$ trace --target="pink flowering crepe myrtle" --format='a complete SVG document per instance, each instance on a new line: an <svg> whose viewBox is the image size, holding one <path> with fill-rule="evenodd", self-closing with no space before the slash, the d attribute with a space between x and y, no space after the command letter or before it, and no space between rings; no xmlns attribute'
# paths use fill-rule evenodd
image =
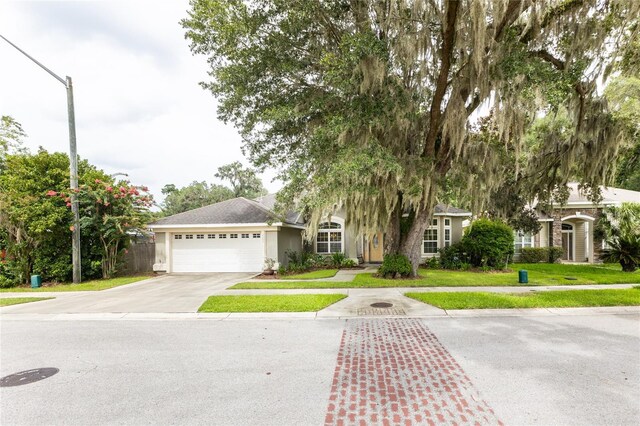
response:
<svg viewBox="0 0 640 426"><path fill-rule="evenodd" d="M110 182L106 182L100 179L96 179L88 184L81 185L77 192L80 200L81 216L81 226L86 229L91 229L95 231L102 244L103 253L102 266L103 278L112 277L116 272L119 252L124 251L130 237L130 232L137 232L142 229L148 217L148 210L153 204L153 199L146 186L131 185L128 181L119 182L117 186ZM71 192L48 190L45 196L59 198L67 207L71 207Z"/></svg>

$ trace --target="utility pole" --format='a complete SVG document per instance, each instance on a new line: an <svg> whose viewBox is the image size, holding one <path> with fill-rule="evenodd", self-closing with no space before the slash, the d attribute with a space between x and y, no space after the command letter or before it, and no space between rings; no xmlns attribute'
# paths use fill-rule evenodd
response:
<svg viewBox="0 0 640 426"><path fill-rule="evenodd" d="M70 152L70 182L72 211L73 215L72 238L73 283L81 283L81 261L80 238L79 208L78 197L78 173L77 169L78 165L76 142L75 119L72 78L68 76L64 80L59 76L0 34L0 37L43 69L60 82L66 87L67 99Z"/></svg>

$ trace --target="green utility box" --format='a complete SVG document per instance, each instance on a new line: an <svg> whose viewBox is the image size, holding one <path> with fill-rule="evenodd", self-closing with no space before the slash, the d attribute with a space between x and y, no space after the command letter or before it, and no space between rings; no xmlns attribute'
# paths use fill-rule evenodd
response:
<svg viewBox="0 0 640 426"><path fill-rule="evenodd" d="M519 270L519 274L518 272L519 278L519 283L522 284L527 284L528 282L528 271L526 270Z"/></svg>
<svg viewBox="0 0 640 426"><path fill-rule="evenodd" d="M31 275L31 287L34 288L40 288L42 284L42 279L40 275Z"/></svg>

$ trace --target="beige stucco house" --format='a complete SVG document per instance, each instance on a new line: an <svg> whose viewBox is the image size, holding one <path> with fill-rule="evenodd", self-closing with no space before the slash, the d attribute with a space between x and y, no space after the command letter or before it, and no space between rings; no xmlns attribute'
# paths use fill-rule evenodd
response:
<svg viewBox="0 0 640 426"><path fill-rule="evenodd" d="M275 194L253 200L236 198L160 219L148 226L155 234L156 250L155 271L183 273L194 272L258 272L263 270L266 258L275 259L276 267L287 264L287 250L303 251L303 232L305 228L304 220L299 213L291 212L283 219L274 214ZM369 240L358 234L345 222L344 216L339 212L320 224L311 244L314 252L325 255L340 252L357 262L381 262L383 255L383 232L379 232L375 237ZM470 212L438 204L435 210L433 221L425 232L421 253L425 258L436 255L438 250L460 240L462 236L463 222L471 216Z"/></svg>

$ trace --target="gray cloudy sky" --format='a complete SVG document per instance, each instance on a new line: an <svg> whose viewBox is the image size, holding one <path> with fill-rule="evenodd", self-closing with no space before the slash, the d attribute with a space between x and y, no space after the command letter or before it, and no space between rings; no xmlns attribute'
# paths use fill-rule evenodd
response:
<svg viewBox="0 0 640 426"><path fill-rule="evenodd" d="M192 57L178 21L186 16L189 0L59 1L0 0L0 33L64 78L67 74L73 78L79 155L109 173L127 172L132 183L149 186L157 200L161 198L160 190L167 182L182 186L195 180L215 182L214 173L219 166L237 160L248 163L241 153L241 139L233 127L225 125L216 119L216 99L197 84L208 77L205 57ZM28 134L27 145L34 151L39 145L50 151L68 152L68 136L65 89L61 84L0 39L0 115L10 115L20 122ZM262 176L265 186L271 191L277 190L281 184L271 182L274 172L268 171Z"/></svg>

